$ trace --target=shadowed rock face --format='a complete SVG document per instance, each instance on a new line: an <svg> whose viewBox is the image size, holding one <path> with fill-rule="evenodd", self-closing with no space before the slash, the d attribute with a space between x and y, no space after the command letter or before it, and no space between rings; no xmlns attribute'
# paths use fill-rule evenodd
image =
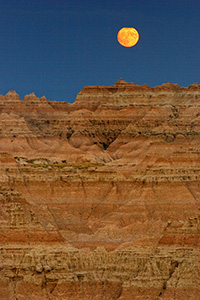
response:
<svg viewBox="0 0 200 300"><path fill-rule="evenodd" d="M82 299L93 300L171 299L182 300L200 298L199 240L200 220L200 85L196 83L186 88L174 84L168 83L152 88L146 85L140 86L120 80L115 85L84 87L73 104L48 101L45 97L39 98L33 93L21 100L15 91L10 91L4 96L0 96L0 290L1 300L27 299L50 300L64 299L75 300Z"/></svg>

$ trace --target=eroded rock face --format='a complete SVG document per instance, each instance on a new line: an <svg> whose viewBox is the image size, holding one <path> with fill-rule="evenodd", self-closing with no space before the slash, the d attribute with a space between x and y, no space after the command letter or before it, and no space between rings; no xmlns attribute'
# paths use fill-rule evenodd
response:
<svg viewBox="0 0 200 300"><path fill-rule="evenodd" d="M200 299L199 238L200 222L200 85L196 83L187 88L168 83L152 88L146 85L140 86L120 80L115 85L108 87L104 86L84 87L73 104L48 101L45 97L39 98L33 93L21 100L15 91L11 91L5 96L0 96L0 278L0 294L2 300L27 299L47 300L68 299L72 300L85 299L124 300L141 299L181 299Z"/></svg>

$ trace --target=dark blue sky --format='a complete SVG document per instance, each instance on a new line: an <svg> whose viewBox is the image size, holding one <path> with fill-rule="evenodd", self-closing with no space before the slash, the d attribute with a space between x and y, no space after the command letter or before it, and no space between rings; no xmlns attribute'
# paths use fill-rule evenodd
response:
<svg viewBox="0 0 200 300"><path fill-rule="evenodd" d="M78 92L86 85L112 85L122 77L125 81L153 86L168 82L177 83L181 86L187 86L195 82L200 82L200 0L194 0L98 0L6 0L0 0L0 94L4 94L13 89L17 91L23 100L24 95L34 92L40 97L44 95L50 100L64 100L68 102L73 102ZM116 37L118 30L124 27L133 27L137 29L140 35L140 39L137 45L131 48L126 48L118 44Z"/></svg>

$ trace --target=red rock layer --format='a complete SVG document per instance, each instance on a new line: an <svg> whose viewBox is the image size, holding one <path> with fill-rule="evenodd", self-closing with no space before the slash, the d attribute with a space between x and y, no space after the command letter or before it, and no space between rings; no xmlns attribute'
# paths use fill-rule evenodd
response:
<svg viewBox="0 0 200 300"><path fill-rule="evenodd" d="M79 93L74 104L47 101L45 97L39 99L32 93L21 100L14 90L0 97L0 247L0 293L3 300L24 299L117 299L121 300L138 299L200 299L199 239L200 173L200 84L193 84L187 88L168 83L152 88L146 85L140 86L120 80L114 85L109 87L104 86L86 87Z"/></svg>

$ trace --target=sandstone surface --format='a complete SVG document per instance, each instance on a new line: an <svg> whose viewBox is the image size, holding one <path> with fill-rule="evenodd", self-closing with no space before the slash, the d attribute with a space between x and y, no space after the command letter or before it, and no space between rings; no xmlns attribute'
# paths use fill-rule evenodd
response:
<svg viewBox="0 0 200 300"><path fill-rule="evenodd" d="M48 101L45 97L39 98L33 93L21 99L15 91L10 91L4 96L0 95L0 300L7 300L76 300L80 299L95 300L147 300L177 300L200 299L200 263L199 258L200 234L200 86L197 82L187 87L180 87L176 84L167 83L152 88L147 85L140 86L120 80L112 86L87 86L78 94L74 103Z"/></svg>

